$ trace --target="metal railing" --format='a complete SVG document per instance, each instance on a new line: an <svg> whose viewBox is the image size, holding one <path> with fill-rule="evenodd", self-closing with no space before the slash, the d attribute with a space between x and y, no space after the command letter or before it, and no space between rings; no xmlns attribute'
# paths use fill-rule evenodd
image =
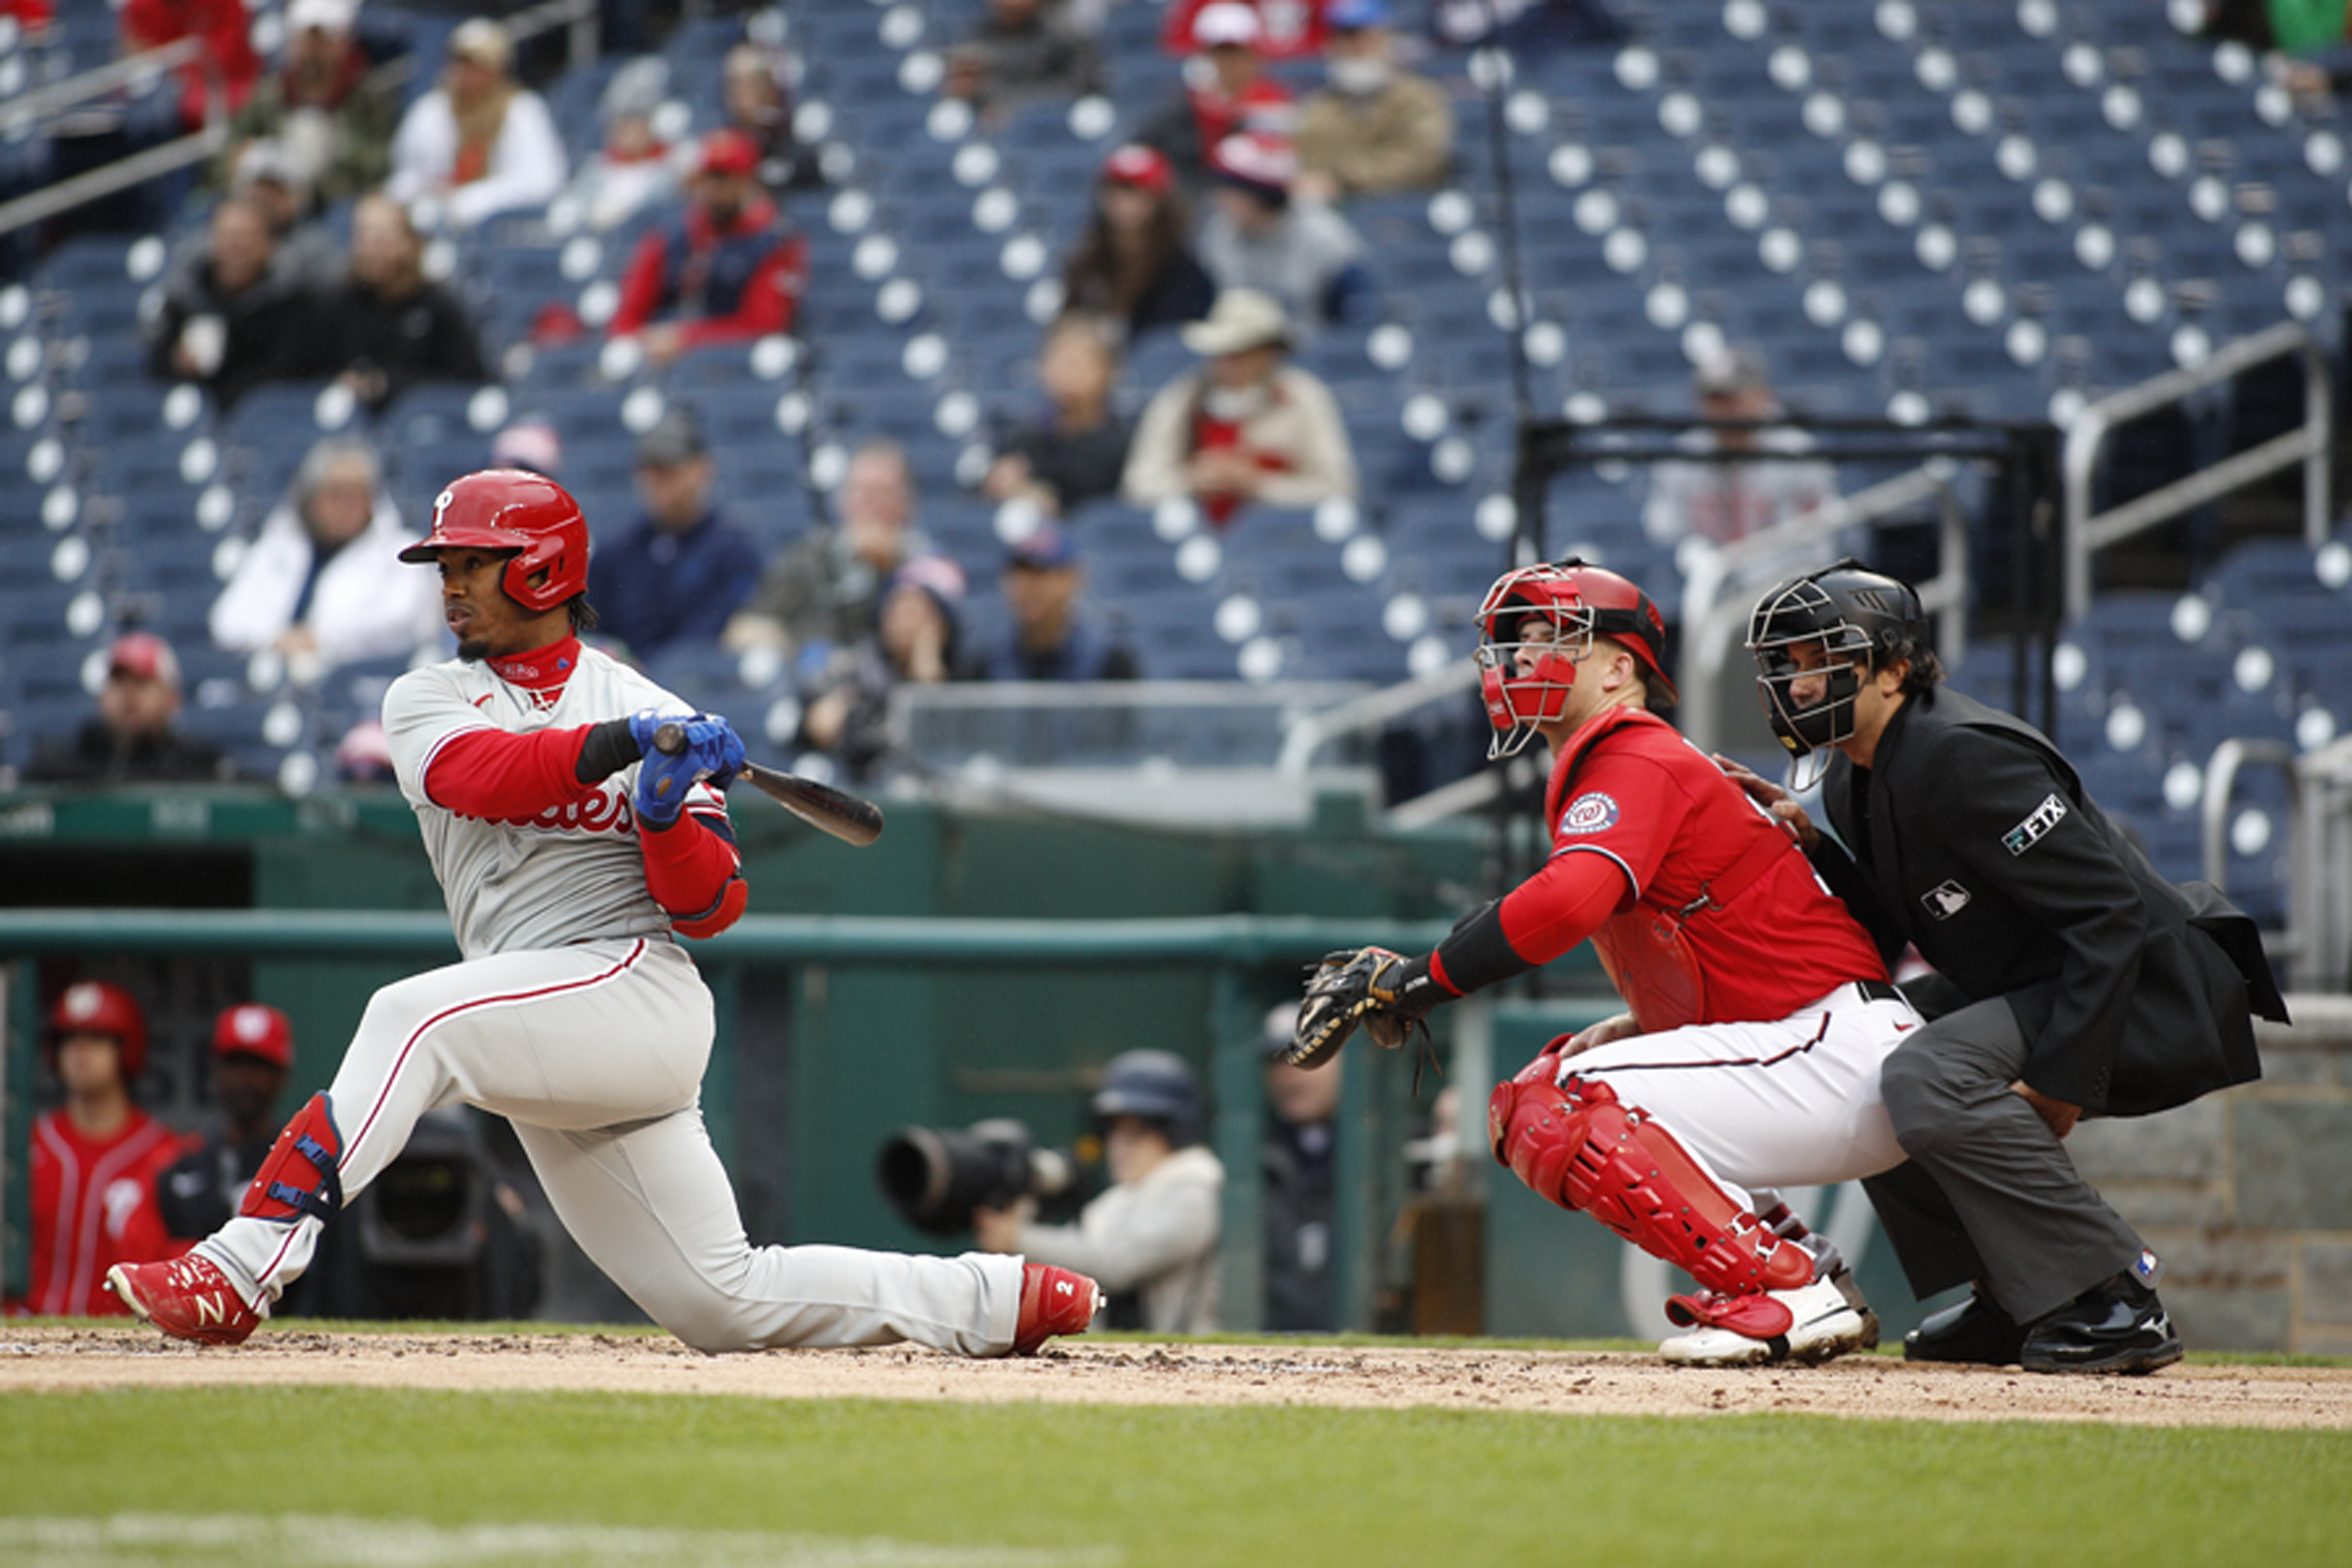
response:
<svg viewBox="0 0 2352 1568"><path fill-rule="evenodd" d="M227 119L223 91L216 76L207 73L204 128L0 205L0 236L214 156L226 142ZM201 57L201 46L195 39L182 39L25 94L0 105L0 135L28 121L43 117L162 75Z"/></svg>
<svg viewBox="0 0 2352 1568"><path fill-rule="evenodd" d="M2274 770L2285 780L2289 790L2287 860L2290 869L2285 931L2264 937L2273 955L2285 962L2291 988L2305 994L2352 990L2352 739L2341 740L2316 752L2301 754L2283 741L2231 738L2219 743L2206 763L2200 806L2201 871L2205 879L2226 893L2237 780L2251 767Z"/></svg>
<svg viewBox="0 0 2352 1568"><path fill-rule="evenodd" d="M2226 345L2197 366L2166 374L2090 404L2074 418L2066 434L2062 458L2065 609L2069 620L2086 613L2093 593L2093 563L2097 552L2267 476L2299 464L2304 468L2305 539L2315 549L2325 542L2331 521L2328 464L2332 428L2332 397L2325 351L2300 322L2286 321ZM2305 412L2301 426L2134 500L2093 515L2091 489L2100 451L2117 426L2219 384L2262 363L2292 355L2302 358L2305 372Z"/></svg>
<svg viewBox="0 0 2352 1568"><path fill-rule="evenodd" d="M1737 639L1743 637L1752 606L1743 599L1722 597L1727 589L1740 585L1756 563L1792 554L1849 529L1933 501L1937 511L1938 563L1937 576L1916 585L1923 607L1938 616L1937 651L1948 663L1957 664L1964 653L1969 583L1967 521L1953 486L1932 463L1910 471L1703 554L1689 571L1682 604L1685 647L1679 720L1685 735L1704 750L1721 743L1720 679Z"/></svg>

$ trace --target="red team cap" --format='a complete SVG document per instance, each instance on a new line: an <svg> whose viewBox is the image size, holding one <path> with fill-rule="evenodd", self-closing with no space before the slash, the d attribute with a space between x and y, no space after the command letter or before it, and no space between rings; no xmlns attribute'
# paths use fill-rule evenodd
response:
<svg viewBox="0 0 2352 1568"><path fill-rule="evenodd" d="M1239 132L1218 142L1210 157L1210 172L1229 183L1269 195L1286 195L1298 173L1298 159L1291 143L1283 137L1259 132Z"/></svg>
<svg viewBox="0 0 2352 1568"><path fill-rule="evenodd" d="M216 1058L240 1055L259 1058L281 1068L290 1068L294 1056L292 1031L288 1017L276 1008L257 1004L246 1004L227 1008L217 1017L213 1038L213 1050Z"/></svg>
<svg viewBox="0 0 2352 1568"><path fill-rule="evenodd" d="M723 128L710 132L702 138L699 147L696 172L698 175L747 176L756 173L759 161L758 150L750 138L740 131Z"/></svg>
<svg viewBox="0 0 2352 1568"><path fill-rule="evenodd" d="M1172 168L1166 156L1150 147L1131 142L1116 150L1107 160L1103 167L1102 177L1105 182L1133 186L1158 195L1165 195L1172 185Z"/></svg>
<svg viewBox="0 0 2352 1568"><path fill-rule="evenodd" d="M128 991L103 981L81 981L68 987L54 1005L48 1021L47 1049L53 1053L60 1040L75 1035L95 1035L111 1037L118 1043L121 1078L127 1080L137 1077L144 1067L149 1034L142 1009Z"/></svg>
<svg viewBox="0 0 2352 1568"><path fill-rule="evenodd" d="M181 672L174 652L163 638L147 632L131 632L118 638L110 649L108 673L126 673L143 679L159 680L176 690L181 685Z"/></svg>
<svg viewBox="0 0 2352 1568"><path fill-rule="evenodd" d="M1252 5L1234 0L1220 0L1205 6L1194 16L1192 31L1193 47L1202 50L1221 47L1234 47L1255 49L1264 35L1259 16Z"/></svg>

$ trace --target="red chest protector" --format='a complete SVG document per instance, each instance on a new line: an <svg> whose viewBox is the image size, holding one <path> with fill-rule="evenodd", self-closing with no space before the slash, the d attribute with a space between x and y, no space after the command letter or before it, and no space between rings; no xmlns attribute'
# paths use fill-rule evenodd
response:
<svg viewBox="0 0 2352 1568"><path fill-rule="evenodd" d="M1747 891L1783 853L1797 851L1795 842L1784 833L1759 832L1731 862L1703 879L1698 898L1678 906L1660 901L1648 888L1633 906L1612 915L1590 939L1609 977L1644 1034L1719 1020L1709 1010L1706 970L1686 932L1692 921L1711 911L1722 911ZM1577 772L1594 747L1608 735L1632 723L1664 725L1664 721L1642 710L1621 707L1597 718L1580 731L1553 773L1547 794L1547 822L1557 825Z"/></svg>

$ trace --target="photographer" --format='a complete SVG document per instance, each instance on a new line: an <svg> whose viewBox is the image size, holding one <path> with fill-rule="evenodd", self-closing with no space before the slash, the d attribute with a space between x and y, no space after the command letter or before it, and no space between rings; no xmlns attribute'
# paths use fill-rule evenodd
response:
<svg viewBox="0 0 2352 1568"><path fill-rule="evenodd" d="M1105 1326L1174 1333L1206 1333L1217 1328L1222 1164L1198 1140L1202 1118L1200 1092L1192 1070L1180 1058L1163 1051L1137 1050L1113 1058L1090 1107L1103 1136L1112 1186L1087 1204L1073 1226L1034 1224L1034 1199L1024 1198L1008 1209L975 1209L972 1221L979 1248L1087 1271L1111 1295Z"/></svg>

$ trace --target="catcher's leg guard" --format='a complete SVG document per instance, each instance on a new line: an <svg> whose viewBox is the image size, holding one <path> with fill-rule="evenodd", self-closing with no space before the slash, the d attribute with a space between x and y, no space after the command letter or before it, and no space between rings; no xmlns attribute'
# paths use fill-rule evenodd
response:
<svg viewBox="0 0 2352 1568"><path fill-rule="evenodd" d="M327 1094L316 1093L282 1131L243 1196L239 1215L289 1225L306 1214L324 1222L343 1205L339 1167L341 1142Z"/></svg>
<svg viewBox="0 0 2352 1568"><path fill-rule="evenodd" d="M1675 1138L1639 1111L1624 1109L1609 1085L1570 1078L1565 1085L1513 1081L1498 1085L1489 1101L1489 1132L1497 1158L1539 1195L1566 1208L1586 1212L1624 1239L1686 1270L1705 1287L1731 1295L1796 1289L1814 1280L1813 1260L1803 1248L1782 1241L1727 1194Z"/></svg>

